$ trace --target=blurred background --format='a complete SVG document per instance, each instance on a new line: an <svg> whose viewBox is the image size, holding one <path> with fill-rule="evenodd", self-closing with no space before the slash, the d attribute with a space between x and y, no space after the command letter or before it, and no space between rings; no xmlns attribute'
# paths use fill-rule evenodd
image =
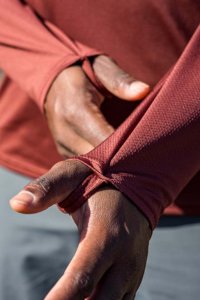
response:
<svg viewBox="0 0 200 300"><path fill-rule="evenodd" d="M0 267L0 300L14 299L17 300L27 299L32 300L39 300L43 299L56 282L63 274L68 264L73 256L79 241L79 237L76 226L69 215L61 214L55 205L41 214L29 215L18 214L10 209L9 200L21 190L32 179L6 169L0 166ZM3 73L0 69L0 84L2 80ZM13 284L8 286L8 281Z"/></svg>

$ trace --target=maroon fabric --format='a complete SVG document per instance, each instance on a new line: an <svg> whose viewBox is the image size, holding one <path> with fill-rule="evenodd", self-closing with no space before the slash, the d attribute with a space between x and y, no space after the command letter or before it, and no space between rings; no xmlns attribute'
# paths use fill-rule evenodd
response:
<svg viewBox="0 0 200 300"><path fill-rule="evenodd" d="M57 27L46 20L42 21L33 11L30 7L17 0L0 0L0 66L6 73L12 79L37 103L42 112L44 100L50 86L55 78L63 69L80 60L84 60L85 57L91 56L101 53L98 51L90 48L78 42L73 41L68 37Z"/></svg>
<svg viewBox="0 0 200 300"><path fill-rule="evenodd" d="M7 75L2 82L0 90L0 164L15 171L31 177L38 177L43 174L57 162L63 159L58 153L44 117L42 116L44 101L49 88L56 77L63 69L78 61L82 61L83 68L92 82L102 91L102 86L94 75L91 67L88 61L88 57L101 53L78 42L72 40L57 27L46 20L41 20L31 7L18 0L0 0L0 67Z"/></svg>
<svg viewBox="0 0 200 300"><path fill-rule="evenodd" d="M181 57L168 76L163 79L152 92L122 125L107 140L94 150L88 154L75 158L91 167L94 172L93 176L90 175L90 180L86 180L79 189L72 194L70 198L66 200L59 206L67 212L73 212L88 199L102 183L111 183L121 191L139 207L149 220L153 229L155 228L161 215L166 207L171 203L190 180L200 170L200 86L199 82L200 74L200 57L199 53L200 45L200 25Z"/></svg>
<svg viewBox="0 0 200 300"><path fill-rule="evenodd" d="M48 170L54 163L62 159L58 153L42 113L43 105L48 89L61 70L78 60L83 61L83 67L94 84L101 88L90 67L87 57L101 52L106 53L116 60L123 69L153 87L177 61L198 26L200 18L200 0L172 0L160 2L156 0L131 0L123 1L107 0L93 1L71 0L65 1L43 0L0 0L0 66L8 76L3 82L0 92L0 164L30 177L38 177ZM187 184L199 167L196 156L199 149L197 134L193 127L194 122L185 123L195 110L193 104L200 100L198 88L199 80L197 49L197 37L194 37L173 70L139 106L135 111L138 103L127 103L116 98L108 99L102 106L103 112L110 123L116 127L134 110L133 114L111 138L89 155L81 158L99 173L83 183L85 187L84 197L79 199L83 192L82 184L76 191L68 200L72 210L79 206L102 181L111 181L142 209L154 227L162 210L176 198L175 204L167 209L166 213L200 214L199 189L200 172Z"/></svg>

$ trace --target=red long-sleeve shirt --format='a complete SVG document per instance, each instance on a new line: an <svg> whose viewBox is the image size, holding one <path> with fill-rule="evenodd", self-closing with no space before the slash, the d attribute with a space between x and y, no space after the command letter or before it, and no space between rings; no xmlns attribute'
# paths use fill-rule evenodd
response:
<svg viewBox="0 0 200 300"><path fill-rule="evenodd" d="M76 209L103 182L111 182L133 201L145 214L154 228L160 215L167 206L176 199L174 206L168 212L200 214L198 178L200 174L194 175L200 170L200 83L200 59L199 54L200 34L197 28L200 17L200 1L181 0L179 5L171 0L161 5L155 0L117 2L112 0L106 1L63 1L30 0L27 7L22 1L0 0L0 66L9 77L4 80L0 94L0 163L14 170L33 177L39 176L61 158L57 153L44 118L41 113L45 96L53 80L61 70L76 61L98 53L97 49L112 56L122 68L140 79L154 86L173 64L176 64L170 72L110 138L89 154L78 158L92 168L96 173L81 185L62 206L68 206L67 210ZM112 99L105 103L103 110L110 122L116 126L135 108L135 103L130 104L120 103L120 100Z"/></svg>

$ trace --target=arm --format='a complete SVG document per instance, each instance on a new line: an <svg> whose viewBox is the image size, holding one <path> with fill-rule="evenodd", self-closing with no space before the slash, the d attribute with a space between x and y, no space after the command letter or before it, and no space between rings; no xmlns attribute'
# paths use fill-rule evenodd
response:
<svg viewBox="0 0 200 300"><path fill-rule="evenodd" d="M200 57L199 53L200 41L200 27L199 27L179 60L170 73L166 75L152 92L122 125L118 128L116 132L103 143L87 155L76 158L91 168L94 172L93 178L84 182L69 198L59 205L62 210L70 212L74 211L103 183L110 182L115 186L135 204L144 214L149 219L152 228L155 228L159 218L163 211L177 196L185 186L198 171L200 167L200 88L199 80L200 76Z"/></svg>
<svg viewBox="0 0 200 300"><path fill-rule="evenodd" d="M137 110L103 143L88 154L67 160L56 165L45 175L26 186L21 193L11 200L12 209L24 213L33 213L41 211L58 202L61 210L70 213L77 225L80 233L81 240L75 256L64 274L47 297L48 300L78 299L105 299L108 295L114 299L133 299L143 275L147 254L150 231L145 215L154 230L160 215L165 207L173 201L181 190L200 168L200 86L199 82L200 58L199 54L200 40L200 26L172 71L164 77L152 93L145 99ZM110 187L110 183L118 188L122 193ZM129 202L123 194L129 198L133 203Z"/></svg>
<svg viewBox="0 0 200 300"><path fill-rule="evenodd" d="M0 0L0 68L22 88L32 99L36 101L42 112L45 98L48 91L53 81L62 70L80 60L84 60L85 57L96 55L98 52L70 39L58 28L49 22L41 19L37 15L30 7L19 0Z"/></svg>
<svg viewBox="0 0 200 300"><path fill-rule="evenodd" d="M112 133L114 129L106 120L101 112L100 107L105 98L100 91L106 92L106 87L111 93L113 92L112 83L108 84L108 80L106 80L105 88L95 76L88 58L90 56L96 56L99 52L69 38L58 28L49 22L40 18L32 9L21 1L17 0L0 1L0 66L10 78L16 82L37 104L42 112L44 108L46 118L59 153L65 158L89 152ZM124 84L114 91L115 95L127 100L135 100L143 98L149 91L149 87L143 84L139 93L137 83L142 84L126 73L127 77L123 80ZM124 73L111 59L107 58L111 67L116 66L110 77L113 80L119 80ZM136 91L133 89L129 91L132 82L136 87ZM78 61L80 62L74 66L73 64Z"/></svg>

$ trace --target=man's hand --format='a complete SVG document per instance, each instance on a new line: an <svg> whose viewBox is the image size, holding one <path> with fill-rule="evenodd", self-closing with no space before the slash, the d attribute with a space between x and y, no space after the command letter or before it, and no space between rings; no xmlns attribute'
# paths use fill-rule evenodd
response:
<svg viewBox="0 0 200 300"><path fill-rule="evenodd" d="M80 235L80 242L77 250L71 262L67 268L64 274L44 300L82 300L86 299L105 300L111 299L116 300L133 300L142 279L145 267L147 257L149 240L151 235L149 224L145 216L120 192L110 185L109 186L100 188L84 205L71 215L78 228ZM92 173L88 167L77 161L66 161L56 165L45 175L27 185L22 192L10 201L12 208L18 212L27 213L33 213L41 211L56 203L65 199L81 181Z"/></svg>
<svg viewBox="0 0 200 300"><path fill-rule="evenodd" d="M78 227L80 235L80 242L76 253L64 274L44 300L83 300L86 298L92 300L133 300L136 292L141 282L145 268L148 250L148 245L151 234L148 222L145 218L132 203L118 191L111 187L106 187L98 190L82 207L71 215Z"/></svg>
<svg viewBox="0 0 200 300"><path fill-rule="evenodd" d="M107 138L115 129L107 122L100 109L101 105L104 101L104 97L100 93L91 83L80 66L74 65L62 71L54 81L48 93L44 107L47 120L58 150L61 155L65 158L87 153ZM121 70L112 59L104 55L100 55L95 58L93 62L93 68L97 76L106 89L112 94L124 100L130 101L139 100L146 96L150 90L149 86L137 80L130 75Z"/></svg>
<svg viewBox="0 0 200 300"><path fill-rule="evenodd" d="M84 300L85 298L98 300L111 299L133 299L141 281L145 266L151 232L148 221L143 215L129 200L110 185L100 189L84 205L71 215L78 227L80 235L80 243L76 253L65 273L52 290L47 296L45 300ZM80 66L73 66L61 72L54 82L47 96L45 107L46 116L53 136L59 151L64 157L68 157L88 152L108 137L114 130L107 122L101 112L100 107L104 98L88 79ZM46 174L26 186L23 191L10 201L11 207L15 210L22 213L35 213L46 209L53 204L61 202L92 172L88 167L77 161L64 161L57 164ZM97 76L106 89L112 94L124 100L132 101L141 99L149 93L149 86L135 79L123 71L108 57L102 55L94 59L93 67Z"/></svg>

